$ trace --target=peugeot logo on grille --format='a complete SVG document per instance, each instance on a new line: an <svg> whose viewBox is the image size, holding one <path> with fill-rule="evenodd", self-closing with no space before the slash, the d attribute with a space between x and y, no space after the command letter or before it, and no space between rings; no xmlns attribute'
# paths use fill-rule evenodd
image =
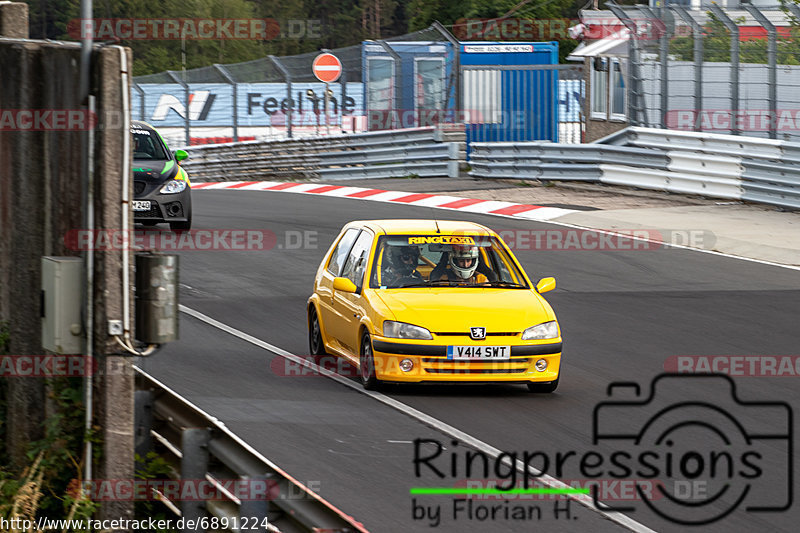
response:
<svg viewBox="0 0 800 533"><path fill-rule="evenodd" d="M473 340L484 340L486 336L486 327L470 327L470 338Z"/></svg>

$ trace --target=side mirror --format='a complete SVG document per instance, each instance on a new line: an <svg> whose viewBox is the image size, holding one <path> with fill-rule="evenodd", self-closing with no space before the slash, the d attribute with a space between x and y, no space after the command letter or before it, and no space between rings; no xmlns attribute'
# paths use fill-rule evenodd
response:
<svg viewBox="0 0 800 533"><path fill-rule="evenodd" d="M333 289L339 291L349 293L354 293L357 291L357 287L349 278L341 277L336 277L333 281Z"/></svg>
<svg viewBox="0 0 800 533"><path fill-rule="evenodd" d="M178 162L179 162L188 158L188 154L186 151L182 150L179 149L174 152L175 158Z"/></svg>
<svg viewBox="0 0 800 533"><path fill-rule="evenodd" d="M539 280L536 285L536 290L541 294L552 290L556 288L556 281L554 277L546 277Z"/></svg>

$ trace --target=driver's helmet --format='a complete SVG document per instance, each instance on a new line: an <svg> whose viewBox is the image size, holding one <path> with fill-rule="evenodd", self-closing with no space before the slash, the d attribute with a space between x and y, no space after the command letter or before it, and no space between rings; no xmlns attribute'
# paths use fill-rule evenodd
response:
<svg viewBox="0 0 800 533"><path fill-rule="evenodd" d="M479 254L477 246L470 246L454 245L452 250L449 255L449 263L456 275L463 279L468 279L472 277L477 267Z"/></svg>
<svg viewBox="0 0 800 533"><path fill-rule="evenodd" d="M400 276L410 276L417 269L420 253L419 246L408 245L406 246L393 246L389 248L388 254L390 263L394 271Z"/></svg>

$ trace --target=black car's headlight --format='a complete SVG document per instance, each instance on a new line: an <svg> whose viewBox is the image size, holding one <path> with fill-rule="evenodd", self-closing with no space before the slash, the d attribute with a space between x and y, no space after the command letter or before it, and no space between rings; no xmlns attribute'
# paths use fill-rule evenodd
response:
<svg viewBox="0 0 800 533"><path fill-rule="evenodd" d="M172 194L179 193L185 190L187 186L186 181L182 180L172 180L160 188L160 193L165 194Z"/></svg>
<svg viewBox="0 0 800 533"><path fill-rule="evenodd" d="M433 338L429 330L422 327L406 323L393 321L383 321L383 332L385 337L405 339L409 339L432 340Z"/></svg>

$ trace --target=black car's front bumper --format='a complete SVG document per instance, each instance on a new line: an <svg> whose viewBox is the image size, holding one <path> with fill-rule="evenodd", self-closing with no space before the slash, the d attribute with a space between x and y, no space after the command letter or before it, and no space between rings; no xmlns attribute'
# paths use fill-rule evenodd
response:
<svg viewBox="0 0 800 533"><path fill-rule="evenodd" d="M159 223L163 222L170 223L187 222L191 220L191 191L190 186L178 193L168 194L163 194L159 192L164 183L159 184L155 187L150 187L144 182L134 181L134 187L143 191L134 195L135 201L150 201L150 210L142 211L137 210L134 203L134 222L139 223Z"/></svg>

